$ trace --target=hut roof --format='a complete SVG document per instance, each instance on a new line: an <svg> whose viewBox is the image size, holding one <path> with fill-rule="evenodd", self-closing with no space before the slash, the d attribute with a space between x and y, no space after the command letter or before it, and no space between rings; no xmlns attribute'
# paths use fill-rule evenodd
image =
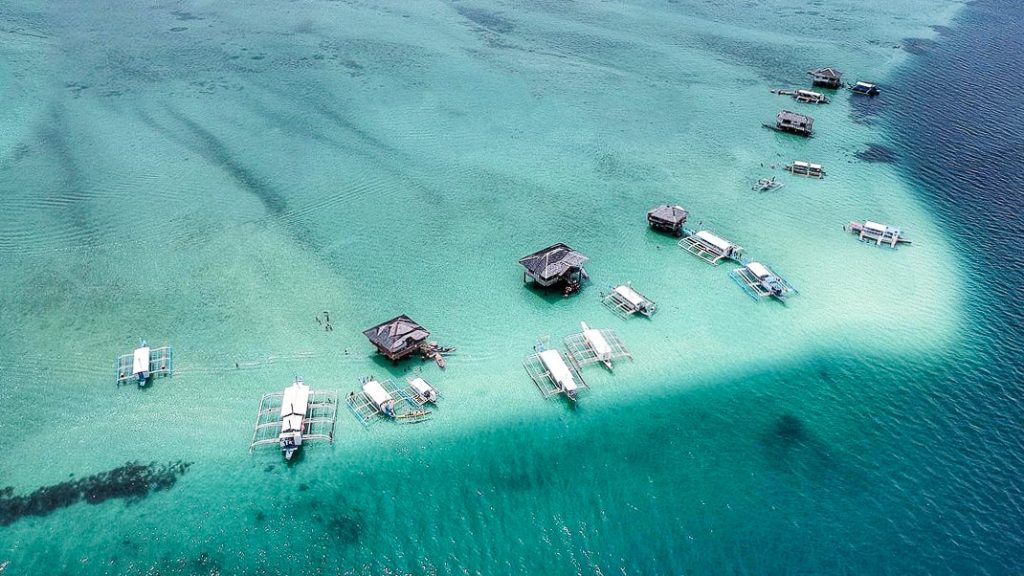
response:
<svg viewBox="0 0 1024 576"><path fill-rule="evenodd" d="M563 243L558 243L519 259L519 263L533 276L542 280L547 280L558 277L575 268L579 268L590 259Z"/></svg>
<svg viewBox="0 0 1024 576"><path fill-rule="evenodd" d="M666 204L655 207L648 211L648 217L660 221L675 223L685 222L688 216L688 212L682 207L678 205L674 206Z"/></svg>
<svg viewBox="0 0 1024 576"><path fill-rule="evenodd" d="M431 333L404 314L363 331L364 335L375 345L392 353L398 352L412 345L427 339Z"/></svg>
<svg viewBox="0 0 1024 576"><path fill-rule="evenodd" d="M842 76L842 72L834 68L828 67L823 68L817 68L809 71L808 74L839 80Z"/></svg>
<svg viewBox="0 0 1024 576"><path fill-rule="evenodd" d="M806 115L800 114L786 110L783 110L778 113L777 118L778 122L787 121L796 124L805 124L809 125L813 123L814 118Z"/></svg>

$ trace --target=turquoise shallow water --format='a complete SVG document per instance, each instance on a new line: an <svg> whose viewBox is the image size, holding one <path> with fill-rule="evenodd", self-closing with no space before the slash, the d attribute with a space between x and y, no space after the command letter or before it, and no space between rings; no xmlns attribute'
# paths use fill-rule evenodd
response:
<svg viewBox="0 0 1024 576"><path fill-rule="evenodd" d="M824 63L893 83L907 57L956 13L954 2L897 2L870 14L854 2L817 9L754 4L540 3L496 6L465 4L256 3L228 8L200 3L120 7L88 2L3 9L4 126L2 149L0 394L9 413L39 413L31 427L0 421L7 442L0 482L22 493L138 460L193 462L172 488L129 503L78 504L0 528L10 573L592 573L966 571L1018 529L969 521L1003 500L966 497L973 474L952 483L942 457L926 458L940 436L955 457L972 446L945 402L957 393L948 371L974 322L972 270L943 233L947 217L926 212L912 181L892 166L856 159L871 142L897 147L883 123L844 95L815 109L819 137L803 142L758 128L789 102L766 90L802 82L804 69ZM335 445L311 447L290 467L272 449L249 457L245 449L259 397L301 374L311 386L348 391L364 373L399 376L416 363L393 368L372 356L360 330L403 311L460 349L445 372L422 367L447 396L430 423L363 428L341 413ZM643 226L643 211L665 199L684 203L694 216L786 273L802 292L788 307L752 302L718 269L702 264ZM592 388L577 408L540 398L519 365L538 336L568 334L581 320L618 329L637 357L613 376L587 371ZM572 299L545 298L522 287L516 257L562 240L590 255L593 284ZM141 337L176 346L176 375L143 391L110 384L110 359ZM655 320L619 321L598 305L597 294L606 284L631 279L662 307ZM853 217L898 222L911 232L917 246L888 253L857 244L838 227ZM781 192L758 196L748 185L795 158L822 161L830 173L824 182L788 178ZM335 330L325 333L313 319L330 309ZM777 31L794 17L807 23L797 34Z"/></svg>

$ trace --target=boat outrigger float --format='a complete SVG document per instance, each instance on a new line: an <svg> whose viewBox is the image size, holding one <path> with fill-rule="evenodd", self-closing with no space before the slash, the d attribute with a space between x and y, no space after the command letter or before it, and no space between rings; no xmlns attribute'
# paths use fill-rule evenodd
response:
<svg viewBox="0 0 1024 576"><path fill-rule="evenodd" d="M135 380L140 388L145 387L151 377L173 375L173 354L170 345L158 348L152 348L143 340L140 346L131 353L119 356L116 361L116 382L118 386L128 381Z"/></svg>
<svg viewBox="0 0 1024 576"><path fill-rule="evenodd" d="M261 400L250 446L250 454L257 445L279 444L285 459L290 460L298 449L306 442L322 440L332 442L336 419L337 403L337 391L315 391L310 389L301 378L296 378L294 382L282 392L264 394Z"/></svg>

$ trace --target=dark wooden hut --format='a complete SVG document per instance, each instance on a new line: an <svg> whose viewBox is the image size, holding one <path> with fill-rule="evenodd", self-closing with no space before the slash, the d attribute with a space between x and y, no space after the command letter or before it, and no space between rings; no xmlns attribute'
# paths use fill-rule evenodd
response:
<svg viewBox="0 0 1024 576"><path fill-rule="evenodd" d="M812 135L813 117L796 113L786 110L782 110L777 114L776 123L774 127L775 130L795 134L802 136L808 137Z"/></svg>
<svg viewBox="0 0 1024 576"><path fill-rule="evenodd" d="M573 293L580 288L582 281L588 278L583 264L590 259L565 244L558 243L519 259L519 263L524 269L524 283L530 278L537 284L546 288L557 285L563 285L565 294Z"/></svg>
<svg viewBox="0 0 1024 576"><path fill-rule="evenodd" d="M676 205L664 204L651 209L647 213L647 219L650 227L656 230L669 233L678 236L682 236L682 229L688 217L688 212L683 207Z"/></svg>
<svg viewBox="0 0 1024 576"><path fill-rule="evenodd" d="M423 350L430 332L404 314L363 331L364 334L377 349L379 353L391 360L396 361L415 352Z"/></svg>
<svg viewBox="0 0 1024 576"><path fill-rule="evenodd" d="M812 78L812 85L834 89L841 87L842 72L833 68L828 67L824 68L818 68L807 72Z"/></svg>

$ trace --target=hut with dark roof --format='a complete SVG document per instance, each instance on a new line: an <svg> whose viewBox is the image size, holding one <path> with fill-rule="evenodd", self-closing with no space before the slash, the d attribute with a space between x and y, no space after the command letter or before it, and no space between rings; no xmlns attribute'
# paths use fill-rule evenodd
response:
<svg viewBox="0 0 1024 576"><path fill-rule="evenodd" d="M669 233L678 236L682 236L682 228L688 217L688 212L682 206L676 205L664 204L651 209L647 213L647 219L650 227L656 230Z"/></svg>
<svg viewBox="0 0 1024 576"><path fill-rule="evenodd" d="M807 72L808 75L812 76L812 85L817 86L835 89L841 87L842 72L833 68L827 67L825 68L818 68Z"/></svg>
<svg viewBox="0 0 1024 576"><path fill-rule="evenodd" d="M404 314L368 329L363 332L372 344L377 348L378 352L394 362L415 352L423 350L430 332Z"/></svg>
<svg viewBox="0 0 1024 576"><path fill-rule="evenodd" d="M590 259L565 244L558 243L519 259L519 263L524 269L524 283L530 278L537 284L546 288L557 285L563 285L565 294L567 295L578 290L584 280L588 278L583 264Z"/></svg>
<svg viewBox="0 0 1024 576"><path fill-rule="evenodd" d="M777 115L775 126L767 125L766 126L778 131L785 132L807 137L812 136L813 117L796 113L786 110L782 110Z"/></svg>

